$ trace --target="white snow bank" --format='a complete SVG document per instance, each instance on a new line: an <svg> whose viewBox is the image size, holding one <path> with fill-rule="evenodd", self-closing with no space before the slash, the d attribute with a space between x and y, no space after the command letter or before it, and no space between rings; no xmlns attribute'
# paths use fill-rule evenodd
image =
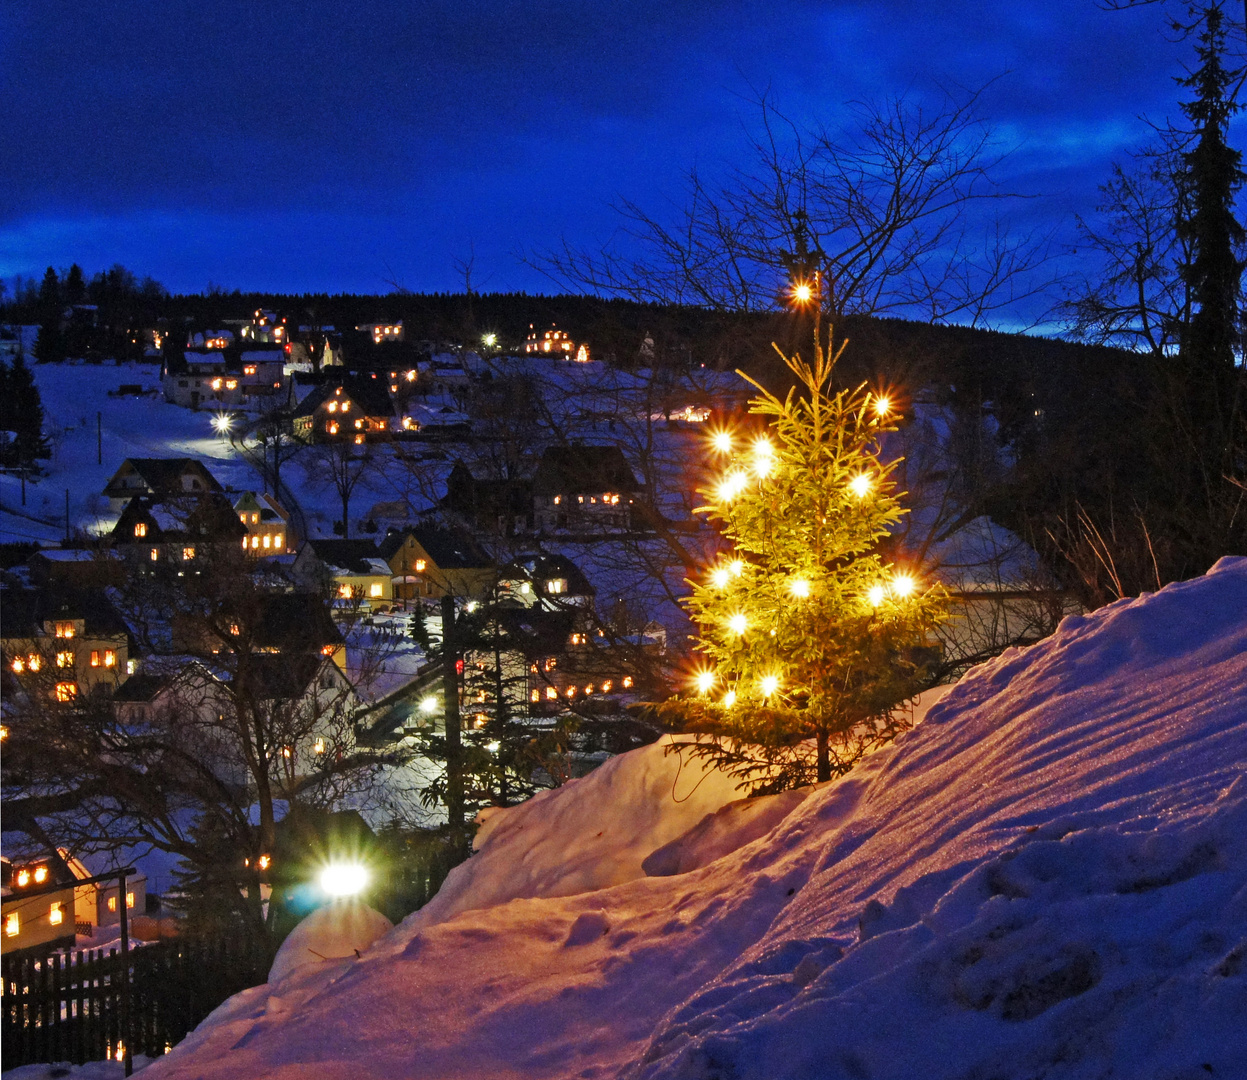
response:
<svg viewBox="0 0 1247 1080"><path fill-rule="evenodd" d="M684 837L670 875L642 877L575 895L530 897L404 922L356 960L344 960L307 987L297 1009L269 1011L264 988L238 995L150 1073L153 1077L393 1078L808 1077L1181 1080L1188 1077L1243 1077L1247 1053L1247 747L1247 560L1226 560L1205 577L1064 622L1053 638L975 669L909 733L845 778L812 791L766 834L713 859L747 834L768 810L726 811ZM576 785L532 805L523 829L505 843L503 828L526 820L510 811L483 840L498 865L486 877L497 882L508 865L524 891L561 883L550 846L556 836L591 836L639 802L625 758L613 783ZM661 829L618 836L634 852ZM575 798L579 823L560 810L560 800Z"/></svg>
<svg viewBox="0 0 1247 1080"><path fill-rule="evenodd" d="M478 853L453 871L433 900L407 922L425 927L465 910L495 906L517 898L566 896L602 889L644 876L643 861L654 851L678 837L724 805L739 798L736 781L682 750L683 739L665 736L656 743L608 760L590 774L514 807L482 811L474 845Z"/></svg>
<svg viewBox="0 0 1247 1080"><path fill-rule="evenodd" d="M385 916L358 900L341 900L321 906L304 918L287 937L278 950L271 967L268 980L270 985L276 985L296 970L358 955L394 926Z"/></svg>

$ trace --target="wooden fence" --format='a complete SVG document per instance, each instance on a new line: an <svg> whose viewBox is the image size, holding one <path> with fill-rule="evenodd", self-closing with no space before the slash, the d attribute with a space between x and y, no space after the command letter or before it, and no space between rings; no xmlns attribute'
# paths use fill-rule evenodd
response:
<svg viewBox="0 0 1247 1080"><path fill-rule="evenodd" d="M0 958L2 1069L38 1062L68 1061L76 1064L118 1057L127 1043L132 1054L161 1055L179 1041L228 996L265 980L269 957L243 941L176 939L131 949L128 1023L123 1019L122 958L116 949L60 953L42 957L26 955Z"/></svg>

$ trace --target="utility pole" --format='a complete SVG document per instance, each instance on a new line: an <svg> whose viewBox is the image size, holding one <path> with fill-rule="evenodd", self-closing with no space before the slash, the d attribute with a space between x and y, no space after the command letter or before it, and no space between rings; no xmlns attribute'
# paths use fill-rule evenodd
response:
<svg viewBox="0 0 1247 1080"><path fill-rule="evenodd" d="M456 839L461 838L464 822L464 783L462 753L461 724L458 687L459 659L454 643L455 633L455 599L451 594L441 597L442 635L443 699L447 755L447 809L450 828Z"/></svg>
<svg viewBox="0 0 1247 1080"><path fill-rule="evenodd" d="M127 880L127 870L122 870L118 875L118 908L120 915L121 983L120 1022L124 1064L124 1074L127 1078L132 1075L133 1070L130 1016L130 964L129 933L126 884Z"/></svg>

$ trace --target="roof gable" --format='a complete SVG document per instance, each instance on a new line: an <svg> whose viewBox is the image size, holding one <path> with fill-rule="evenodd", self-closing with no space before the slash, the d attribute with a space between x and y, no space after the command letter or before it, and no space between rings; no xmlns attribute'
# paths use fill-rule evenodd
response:
<svg viewBox="0 0 1247 1080"><path fill-rule="evenodd" d="M573 445L549 447L544 451L533 480L533 494L541 496L611 491L626 492L639 492L640 487L621 450L617 446Z"/></svg>

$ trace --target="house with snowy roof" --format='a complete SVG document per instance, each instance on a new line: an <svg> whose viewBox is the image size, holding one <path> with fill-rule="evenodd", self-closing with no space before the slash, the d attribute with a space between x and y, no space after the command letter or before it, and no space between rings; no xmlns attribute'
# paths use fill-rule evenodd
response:
<svg viewBox="0 0 1247 1080"><path fill-rule="evenodd" d="M337 607L369 611L388 608L394 599L391 568L371 539L308 539L301 546L292 566L292 577L306 587L330 591Z"/></svg>
<svg viewBox="0 0 1247 1080"><path fill-rule="evenodd" d="M537 530L543 532L614 533L631 531L637 524L633 506L642 489L621 450L616 445L572 445L546 447L532 481L533 520Z"/></svg>
<svg viewBox="0 0 1247 1080"><path fill-rule="evenodd" d="M307 442L351 441L361 444L367 441L388 438L395 414L386 383L374 377L340 379L326 382L305 397L291 415L294 434Z"/></svg>
<svg viewBox="0 0 1247 1080"><path fill-rule="evenodd" d="M483 599L492 590L496 577L496 569L492 559L467 533L459 530L429 526L408 526L389 530L379 546L379 553L392 571L396 599L405 601L450 596Z"/></svg>
<svg viewBox="0 0 1247 1080"><path fill-rule="evenodd" d="M201 461L193 458L127 458L105 486L102 493L109 499L111 510L119 511L134 497L167 499L225 490Z"/></svg>
<svg viewBox="0 0 1247 1080"><path fill-rule="evenodd" d="M290 514L275 497L267 493L247 491L234 498L233 507L246 529L246 550L251 554L259 556L281 555L297 546L290 530Z"/></svg>
<svg viewBox="0 0 1247 1080"><path fill-rule="evenodd" d="M133 565L146 569L173 564L183 571L196 572L213 546L235 546L248 543L247 531L224 492L216 491L195 496L164 499L135 498L127 503L109 536L114 549Z"/></svg>
<svg viewBox="0 0 1247 1080"><path fill-rule="evenodd" d="M462 525L477 532L501 536L511 536L528 532L532 518L533 498L531 480L512 478L500 479L475 477L464 463L456 462L448 476L446 494L441 503L441 508Z"/></svg>

